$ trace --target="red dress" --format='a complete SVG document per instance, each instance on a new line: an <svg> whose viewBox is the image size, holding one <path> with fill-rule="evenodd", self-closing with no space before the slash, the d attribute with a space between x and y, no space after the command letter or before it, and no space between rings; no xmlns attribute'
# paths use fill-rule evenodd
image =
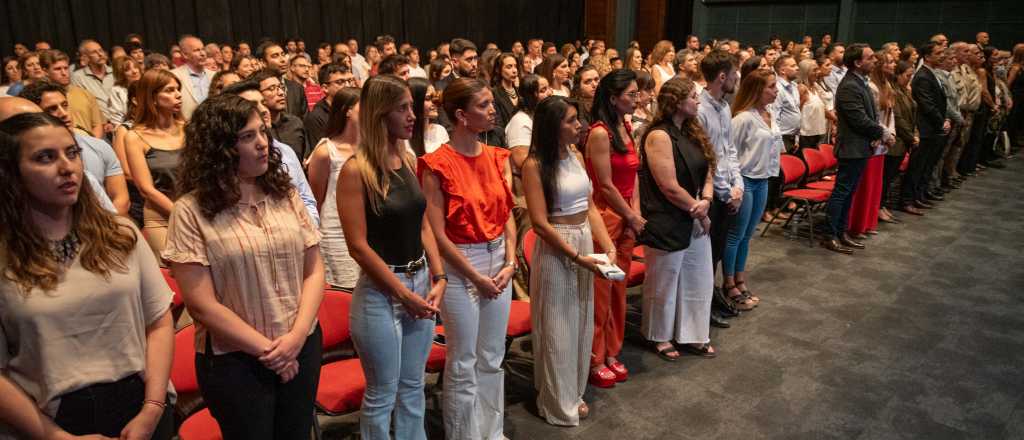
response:
<svg viewBox="0 0 1024 440"><path fill-rule="evenodd" d="M867 231L877 229L879 209L882 196L885 155L875 155L869 159L853 196L852 204L849 212L847 230L848 234L861 234Z"/></svg>

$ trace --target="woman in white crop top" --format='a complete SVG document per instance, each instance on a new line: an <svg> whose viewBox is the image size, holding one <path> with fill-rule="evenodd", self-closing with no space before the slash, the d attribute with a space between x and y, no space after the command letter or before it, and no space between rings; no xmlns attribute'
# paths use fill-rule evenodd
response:
<svg viewBox="0 0 1024 440"><path fill-rule="evenodd" d="M538 391L537 404L540 415L553 425L574 426L589 415L589 409L582 399L589 372L593 325L593 276L600 273L596 259L587 255L594 253L594 242L598 242L611 261L616 261L615 249L602 220L591 198L592 186L582 164L581 154L570 145L577 139L580 128L576 108L564 98L553 96L542 100L534 113L530 152L522 171L527 205L534 231L539 238L533 248L530 264L545 269L530 272L531 317L535 348L535 387Z"/></svg>

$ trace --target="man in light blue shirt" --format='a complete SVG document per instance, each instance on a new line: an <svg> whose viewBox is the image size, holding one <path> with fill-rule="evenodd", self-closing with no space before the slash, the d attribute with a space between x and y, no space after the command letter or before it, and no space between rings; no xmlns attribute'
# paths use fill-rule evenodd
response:
<svg viewBox="0 0 1024 440"><path fill-rule="evenodd" d="M777 74L776 81L778 92L773 108L783 140L786 152L792 153L796 152L796 137L799 133L801 124L800 95L796 81L798 72L797 64L793 56L785 55L777 59L774 67Z"/></svg>
<svg viewBox="0 0 1024 440"><path fill-rule="evenodd" d="M178 79L181 84L182 106L182 115L189 120L196 107L207 98L213 73L205 69L204 65L207 55L201 40L195 36L185 35L178 42L186 63L171 71Z"/></svg>
<svg viewBox="0 0 1024 440"><path fill-rule="evenodd" d="M845 46L840 43L836 43L829 46L828 56L833 64L830 74L824 78L824 83L832 93L835 93L841 80L846 74L848 69L843 60L845 51Z"/></svg>

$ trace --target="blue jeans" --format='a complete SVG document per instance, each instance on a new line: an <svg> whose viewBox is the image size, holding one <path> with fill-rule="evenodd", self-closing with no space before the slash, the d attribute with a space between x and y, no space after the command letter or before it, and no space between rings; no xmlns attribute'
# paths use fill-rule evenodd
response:
<svg viewBox="0 0 1024 440"><path fill-rule="evenodd" d="M732 276L738 272L744 272L749 249L749 242L755 231L765 210L768 193L768 179L755 179L743 177L744 185L744 192L741 205L734 217L726 237L726 243L723 255L723 272L725 276Z"/></svg>
<svg viewBox="0 0 1024 440"><path fill-rule="evenodd" d="M407 314L402 305L388 294L382 292L368 276L362 274L356 284L350 314L352 338L363 368L367 383L362 404L360 430L362 438L367 440L390 439L389 429L394 410L395 439L426 440L424 422L425 404L424 385L425 368L434 335L435 322L431 319L417 319ZM425 298L430 288L427 268L414 273L399 273L395 274L409 290Z"/></svg>
<svg viewBox="0 0 1024 440"><path fill-rule="evenodd" d="M853 200L853 195L868 161L866 157L856 159L839 159L834 189L827 203L826 210L830 229L833 239L841 239L846 230L848 223L848 216Z"/></svg>

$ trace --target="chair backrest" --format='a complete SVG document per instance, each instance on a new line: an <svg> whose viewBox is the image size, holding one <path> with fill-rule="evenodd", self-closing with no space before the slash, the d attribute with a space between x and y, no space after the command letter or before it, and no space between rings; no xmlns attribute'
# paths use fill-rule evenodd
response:
<svg viewBox="0 0 1024 440"><path fill-rule="evenodd" d="M170 377L176 391L180 394L194 393L199 391L195 368L195 351L194 347L195 339L195 330L193 325L188 325L175 334L174 351L174 355Z"/></svg>
<svg viewBox="0 0 1024 440"><path fill-rule="evenodd" d="M781 169L784 175L784 183L786 186L799 182L804 176L806 171L806 167L801 159L795 156L788 154L781 154L780 161Z"/></svg>
<svg viewBox="0 0 1024 440"><path fill-rule="evenodd" d="M804 149L803 151L804 159L807 165L806 174L809 180L819 178L828 167L828 160L820 151L812 149Z"/></svg>
<svg viewBox="0 0 1024 440"><path fill-rule="evenodd" d="M527 265L531 265L532 256L534 247L536 242L536 235L533 229L531 228L524 234L522 246L523 246L523 254L525 258Z"/></svg>
<svg viewBox="0 0 1024 440"><path fill-rule="evenodd" d="M166 282L174 294L172 300L172 305L175 307L181 307L183 304L183 300L181 295L180 288L176 281L171 274L169 269L165 268L160 268Z"/></svg>
<svg viewBox="0 0 1024 440"><path fill-rule="evenodd" d="M819 152L826 158L827 162L826 168L832 168L838 164L838 160L835 156L834 150L834 146L831 144L820 144L818 147Z"/></svg>
<svg viewBox="0 0 1024 440"><path fill-rule="evenodd" d="M332 349L348 341L351 337L349 315L352 298L350 293L328 290L324 292L324 297L318 312L318 319L323 333L322 346L324 351Z"/></svg>

